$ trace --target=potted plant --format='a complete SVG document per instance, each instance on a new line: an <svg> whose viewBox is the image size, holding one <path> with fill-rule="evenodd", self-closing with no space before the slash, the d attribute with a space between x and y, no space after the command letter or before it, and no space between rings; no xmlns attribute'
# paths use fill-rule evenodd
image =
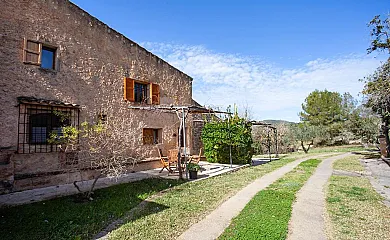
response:
<svg viewBox="0 0 390 240"><path fill-rule="evenodd" d="M197 173L200 169L200 168L199 164L190 162L190 164L189 162L187 166L189 173L189 178L192 179L197 179Z"/></svg>

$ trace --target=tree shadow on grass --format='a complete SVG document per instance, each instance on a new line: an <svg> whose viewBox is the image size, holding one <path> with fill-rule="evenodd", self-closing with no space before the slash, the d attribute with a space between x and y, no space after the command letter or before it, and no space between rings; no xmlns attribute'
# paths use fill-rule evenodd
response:
<svg viewBox="0 0 390 240"><path fill-rule="evenodd" d="M149 197L159 192L184 183L183 181L169 179L151 178L135 182L125 183L102 189L96 190L92 201L82 202L75 202L76 196L71 196L35 203L12 207L0 208L0 235L2 240L15 239L90 239L118 219L122 219L124 216L128 215L131 210L137 207L142 203L147 205L149 215L168 208L164 206L145 200Z"/></svg>
<svg viewBox="0 0 390 240"><path fill-rule="evenodd" d="M168 206L164 205L151 201L147 200L143 200L139 205L131 210L122 218L115 221L110 224L102 231L97 234L93 239L100 239L106 237L110 232L119 228L124 224L128 223L129 221L133 221L137 220L137 219L145 216L154 214L169 208Z"/></svg>
<svg viewBox="0 0 390 240"><path fill-rule="evenodd" d="M352 154L357 155L361 155L363 159L377 159L381 158L381 155L379 151L377 150L370 150L372 151L362 152L352 152Z"/></svg>
<svg viewBox="0 0 390 240"><path fill-rule="evenodd" d="M275 158L270 160L269 158L255 158L257 159L252 159L251 164L251 166L256 166L268 163L275 160L279 160Z"/></svg>

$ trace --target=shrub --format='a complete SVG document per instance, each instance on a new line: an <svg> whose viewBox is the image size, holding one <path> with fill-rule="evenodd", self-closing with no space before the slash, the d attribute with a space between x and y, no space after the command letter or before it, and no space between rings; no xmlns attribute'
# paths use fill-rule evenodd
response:
<svg viewBox="0 0 390 240"><path fill-rule="evenodd" d="M188 163L187 167L188 171L196 171L196 172L200 170L200 166L199 164L190 162L191 163Z"/></svg>
<svg viewBox="0 0 390 240"><path fill-rule="evenodd" d="M220 120L215 120L206 124L202 131L202 139L204 146L205 155L209 162L226 163L224 164L230 163L230 147L231 145L232 161L235 164L243 164L250 163L253 154L252 145L251 123L235 114L233 117Z"/></svg>

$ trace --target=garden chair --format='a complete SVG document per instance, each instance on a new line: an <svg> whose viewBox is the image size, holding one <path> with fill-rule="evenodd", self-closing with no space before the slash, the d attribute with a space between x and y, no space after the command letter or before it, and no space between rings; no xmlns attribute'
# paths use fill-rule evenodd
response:
<svg viewBox="0 0 390 240"><path fill-rule="evenodd" d="M189 163L194 163L198 164L201 158L203 153L201 152L203 152L203 148L200 148L199 155L194 155L190 156Z"/></svg>
<svg viewBox="0 0 390 240"><path fill-rule="evenodd" d="M172 150L168 150L168 158L169 170L170 168L172 173L173 172L178 169L178 156L179 150L177 149L170 149Z"/></svg>
<svg viewBox="0 0 390 240"><path fill-rule="evenodd" d="M176 172L178 169L178 158L179 150L177 149L171 149L173 150L169 150L169 161L170 167L172 170L172 172L174 168ZM186 167L183 155L181 161L181 166L184 173Z"/></svg>
<svg viewBox="0 0 390 240"><path fill-rule="evenodd" d="M169 165L169 161L168 157L164 157L162 153L162 150L161 149L157 147L157 148L159 155L160 160L163 165L163 167L160 171L159 173L160 173L165 169L167 169L169 175L169 173L173 171L171 170Z"/></svg>

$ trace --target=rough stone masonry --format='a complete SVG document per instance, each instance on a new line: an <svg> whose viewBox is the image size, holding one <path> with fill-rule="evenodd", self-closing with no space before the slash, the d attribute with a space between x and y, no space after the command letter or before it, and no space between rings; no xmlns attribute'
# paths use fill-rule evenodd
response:
<svg viewBox="0 0 390 240"><path fill-rule="evenodd" d="M138 106L144 104L123 100L124 78L128 77L147 86L150 82L159 86L159 105L192 105L192 78L103 23L67 0L8 0L2 1L0 12L0 125L0 193L4 193L91 179L94 174L93 170L78 171L66 165L56 151L44 153L31 152L23 154L19 152L21 140L26 143L29 151L33 148L28 145L34 138L34 131L31 127L32 116L28 115L29 104L25 106L17 101L18 97L30 97L47 100L45 108L50 108L50 101L56 101L80 106L78 124L104 111L106 106L115 106L120 113L126 108L131 127L128 134L134 135L134 147L137 151L140 162L136 170L158 167L156 144L143 144L143 128L158 129L161 140L158 144L166 155L166 150L177 145L179 122L175 113L128 109L128 106ZM52 69L47 69L38 64L26 64L26 55L42 54L45 49L54 52L54 65ZM196 141L199 141L199 131L189 124L188 128L187 145L199 148L199 143L193 143L192 133L196 131ZM28 45L40 47L35 50L39 53L29 52ZM197 153L198 149L190 148Z"/></svg>

